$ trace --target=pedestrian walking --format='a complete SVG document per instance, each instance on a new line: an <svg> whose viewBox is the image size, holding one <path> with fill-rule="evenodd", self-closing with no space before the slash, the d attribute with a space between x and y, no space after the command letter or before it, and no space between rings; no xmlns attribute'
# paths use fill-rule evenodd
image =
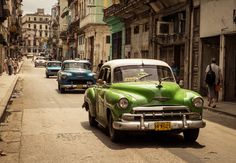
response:
<svg viewBox="0 0 236 163"><path fill-rule="evenodd" d="M5 58L4 61L4 72L5 70L6 74L9 74L8 69L7 60L9 59Z"/></svg>
<svg viewBox="0 0 236 163"><path fill-rule="evenodd" d="M179 83L179 69L175 62L173 61L172 60L171 67L171 68L175 77L177 83Z"/></svg>
<svg viewBox="0 0 236 163"><path fill-rule="evenodd" d="M8 58L7 60L8 74L11 75L12 75L13 69L13 62L12 58Z"/></svg>
<svg viewBox="0 0 236 163"><path fill-rule="evenodd" d="M211 107L215 108L216 106L217 98L217 94L219 90L219 86L222 85L222 78L221 71L218 65L216 65L216 59L214 58L212 58L211 63L206 67L205 74L205 81L207 85L208 89L208 106Z"/></svg>
<svg viewBox="0 0 236 163"><path fill-rule="evenodd" d="M97 67L97 72L100 72L100 70L103 64L103 60L101 60Z"/></svg>
<svg viewBox="0 0 236 163"><path fill-rule="evenodd" d="M18 60L15 58L13 63L14 75L16 75L18 67L19 63L18 65Z"/></svg>

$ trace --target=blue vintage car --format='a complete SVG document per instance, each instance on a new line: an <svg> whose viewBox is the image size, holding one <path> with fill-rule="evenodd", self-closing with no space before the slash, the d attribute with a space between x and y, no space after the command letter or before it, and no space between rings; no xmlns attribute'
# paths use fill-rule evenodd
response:
<svg viewBox="0 0 236 163"><path fill-rule="evenodd" d="M46 78L49 78L51 76L57 76L58 71L61 70L61 64L63 64L59 61L48 61L46 64L46 68L45 75L46 73Z"/></svg>
<svg viewBox="0 0 236 163"><path fill-rule="evenodd" d="M58 73L57 77L58 83L58 90L62 93L63 93L67 90L71 89L78 90L85 90L91 85L95 84L95 72L94 74L91 70L91 65L89 61L85 60L66 60L62 63L62 67L61 69Z"/></svg>

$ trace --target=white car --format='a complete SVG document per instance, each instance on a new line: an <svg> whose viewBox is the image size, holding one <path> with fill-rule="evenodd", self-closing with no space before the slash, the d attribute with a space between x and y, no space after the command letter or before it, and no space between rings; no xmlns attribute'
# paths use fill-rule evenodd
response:
<svg viewBox="0 0 236 163"><path fill-rule="evenodd" d="M39 56L38 58L37 56L34 62L35 67L40 66L45 66L46 65L46 61L45 57Z"/></svg>

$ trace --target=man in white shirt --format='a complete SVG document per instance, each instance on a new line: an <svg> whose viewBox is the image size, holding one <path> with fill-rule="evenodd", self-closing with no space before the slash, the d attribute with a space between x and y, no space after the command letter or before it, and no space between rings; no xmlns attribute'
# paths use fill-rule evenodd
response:
<svg viewBox="0 0 236 163"><path fill-rule="evenodd" d="M215 76L215 81L212 85L208 84L207 83L208 89L208 95L209 99L208 99L209 101L208 106L211 107L211 105L214 109L216 107L217 95L216 86L222 81L221 76L221 71L218 65L216 65L216 60L217 59L213 58L212 57L211 64L206 67L205 73L206 73L205 77L205 81L206 81L206 77L209 70L210 70L210 65L213 72L214 70Z"/></svg>

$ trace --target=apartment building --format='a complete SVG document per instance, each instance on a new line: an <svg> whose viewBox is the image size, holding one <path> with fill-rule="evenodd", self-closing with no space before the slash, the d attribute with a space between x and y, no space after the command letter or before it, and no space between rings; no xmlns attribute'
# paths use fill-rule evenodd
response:
<svg viewBox="0 0 236 163"><path fill-rule="evenodd" d="M30 54L36 55L40 52L44 52L47 45L47 42L49 38L51 30L50 27L51 19L51 15L47 14L44 13L44 9L37 9L37 12L31 14L27 14L22 17L22 37L24 41L23 46L23 53L27 54L28 53L32 53Z"/></svg>

